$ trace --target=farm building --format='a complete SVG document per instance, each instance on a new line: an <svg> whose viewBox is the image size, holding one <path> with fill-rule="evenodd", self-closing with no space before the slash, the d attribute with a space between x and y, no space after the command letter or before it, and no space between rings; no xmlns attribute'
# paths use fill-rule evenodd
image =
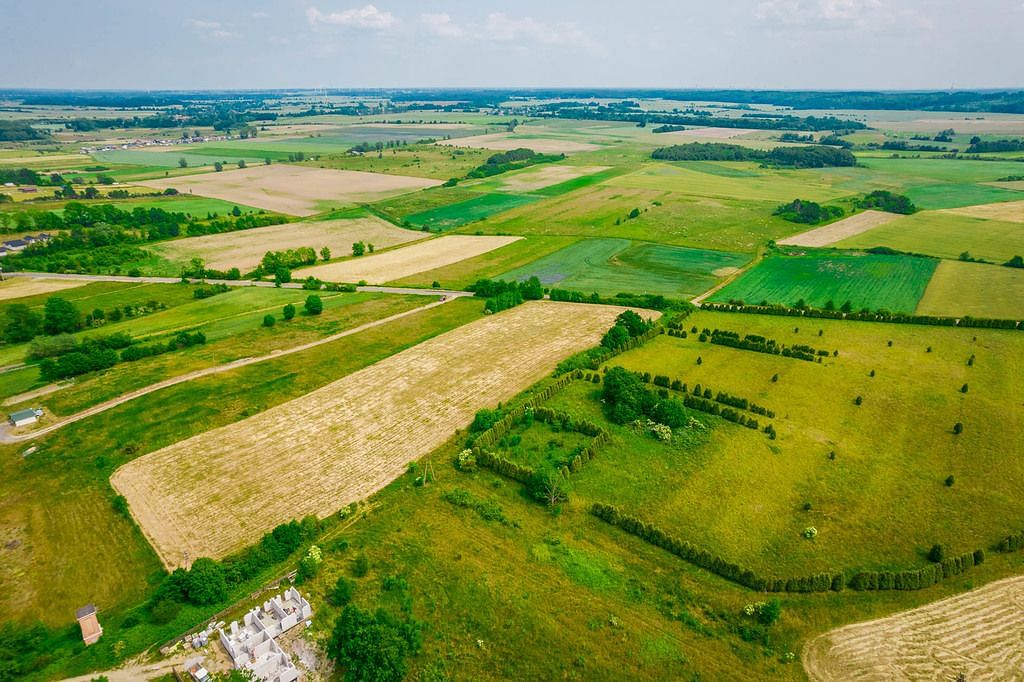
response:
<svg viewBox="0 0 1024 682"><path fill-rule="evenodd" d="M42 416L43 412L41 409L30 409L15 411L9 415L8 420L11 425L15 427L19 427L29 425L37 422L38 418Z"/></svg>
<svg viewBox="0 0 1024 682"><path fill-rule="evenodd" d="M76 618L80 626L83 640L86 646L92 645L98 641L103 633L103 629L98 621L96 608L93 604L89 604L76 610Z"/></svg>
<svg viewBox="0 0 1024 682"><path fill-rule="evenodd" d="M282 651L274 639L310 617L313 613L309 603L295 588L290 588L282 595L274 596L260 607L255 607L243 617L242 626L235 620L230 625L227 632L222 628L218 628L221 644L231 658L236 669L250 670L256 678L269 682L291 682L298 679L298 671L287 654Z"/></svg>

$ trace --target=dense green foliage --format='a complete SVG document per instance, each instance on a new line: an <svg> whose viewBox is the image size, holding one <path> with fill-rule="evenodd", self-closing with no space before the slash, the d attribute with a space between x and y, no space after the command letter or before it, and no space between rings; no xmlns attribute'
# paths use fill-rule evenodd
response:
<svg viewBox="0 0 1024 682"><path fill-rule="evenodd" d="M541 154L526 148L520 148L495 154L488 158L484 164L467 173L466 178L472 179L489 177L510 171L528 167L535 164L559 161L565 158L565 154Z"/></svg>
<svg viewBox="0 0 1024 682"><path fill-rule="evenodd" d="M875 190L866 195L861 199L856 202L856 208L876 210L899 214L910 214L914 213L918 210L914 204L908 197L885 190Z"/></svg>
<svg viewBox="0 0 1024 682"><path fill-rule="evenodd" d="M336 621L332 635L327 647L329 655L345 670L345 679L349 682L398 682L404 678L407 672L405 658L420 651L422 644L419 624L411 620L401 621L382 609L372 613L349 603Z"/></svg>
<svg viewBox="0 0 1024 682"><path fill-rule="evenodd" d="M837 219L843 216L842 208L835 206L822 206L816 202L797 199L778 207L773 214L790 222L813 225Z"/></svg>
<svg viewBox="0 0 1024 682"><path fill-rule="evenodd" d="M846 149L827 146L787 147L777 147L769 151L730 144L716 143L689 143L655 149L651 155L654 159L672 161L758 161L768 165L797 168L815 168L852 166L856 165L856 157Z"/></svg>

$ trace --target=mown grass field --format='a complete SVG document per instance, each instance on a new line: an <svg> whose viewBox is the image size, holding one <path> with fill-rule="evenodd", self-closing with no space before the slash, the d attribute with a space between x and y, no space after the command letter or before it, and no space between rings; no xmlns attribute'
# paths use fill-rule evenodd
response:
<svg viewBox="0 0 1024 682"><path fill-rule="evenodd" d="M482 194L467 200L411 214L404 217L404 221L415 227L435 231L447 231L469 223L475 222L509 209L529 204L537 199L531 196L502 193Z"/></svg>
<svg viewBox="0 0 1024 682"><path fill-rule="evenodd" d="M848 300L856 311L865 308L911 313L915 310L938 263L936 259L860 254L826 253L819 252L793 256L777 255L768 258L710 297L715 303L739 300L755 305L765 302L792 306L801 300L811 307L823 308L831 300L837 309Z"/></svg>
<svg viewBox="0 0 1024 682"><path fill-rule="evenodd" d="M966 315L974 317L1002 319L1024 319L1024 270L983 264L945 260L938 266L917 308L917 313L924 315Z"/></svg>
<svg viewBox="0 0 1024 682"><path fill-rule="evenodd" d="M385 173L445 180L455 177L461 177L474 168L484 163L490 154L485 150L463 149L454 151L450 148L431 145L418 145L386 150L379 156L375 151L359 156L344 154L336 148L331 153L304 164L313 166L338 169Z"/></svg>
<svg viewBox="0 0 1024 682"><path fill-rule="evenodd" d="M228 424L301 395L417 343L481 316L480 301L461 300L306 351L153 393L55 432L38 441L39 451L24 459L20 454L26 446L0 446L0 534L22 541L15 549L5 550L5 561L0 566L3 608L10 618L25 622L36 620L65 627L74 609L86 602L93 602L110 617L141 601L151 588L147 580L161 565L138 531L112 509L108 478L115 468L137 456L221 425ZM96 556L117 556L116 568L96 571Z"/></svg>
<svg viewBox="0 0 1024 682"><path fill-rule="evenodd" d="M870 248L876 246L886 246L902 251L932 255L944 258L956 259L965 251L975 257L1002 263L1017 255L1024 255L1024 230L1019 222L989 220L944 212L924 211L876 228L837 243L839 248Z"/></svg>
<svg viewBox="0 0 1024 682"><path fill-rule="evenodd" d="M613 295L620 292L660 294L674 299L693 296L713 287L720 276L730 274L749 260L746 256L733 253L683 248L647 243L633 243L628 240L607 238L583 240L524 266L503 273L499 278L524 280L536 275L543 284L590 293Z"/></svg>

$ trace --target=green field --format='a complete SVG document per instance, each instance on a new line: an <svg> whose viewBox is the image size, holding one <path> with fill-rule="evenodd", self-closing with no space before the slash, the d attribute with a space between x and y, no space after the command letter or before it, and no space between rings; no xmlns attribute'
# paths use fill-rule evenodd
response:
<svg viewBox="0 0 1024 682"><path fill-rule="evenodd" d="M1024 319L1024 270L968 262L944 260L938 266L917 308L917 313L924 315L966 315L974 317L1002 319Z"/></svg>
<svg viewBox="0 0 1024 682"><path fill-rule="evenodd" d="M946 258L956 259L965 251L976 257L1000 263L1005 262L1015 255L1024 255L1024 229L1020 223L976 218L949 213L925 211L891 222L837 243L836 247L849 248L870 248L876 246L887 246L901 251L926 254Z"/></svg>
<svg viewBox="0 0 1024 682"><path fill-rule="evenodd" d="M240 152L233 156L213 156L195 152L190 149L180 151L175 150L165 151L120 150L103 152L97 152L92 155L95 160L102 163L125 164L148 167L171 168L178 168L180 159L185 158L189 167L206 166L212 166L215 162L236 163L240 160L244 160L248 163L262 163L265 158Z"/></svg>
<svg viewBox="0 0 1024 682"><path fill-rule="evenodd" d="M66 427L38 441L39 451L28 458L17 456L25 447L0 445L0 516L3 539L20 538L17 550L7 550L0 568L3 607L14 618L65 626L72 611L87 600L101 605L108 619L143 600L151 587L147 581L161 565L136 528L112 510L108 479L113 470L130 459L220 425L227 424L309 392L325 384L437 334L481 316L480 301L458 301L335 341L325 346L183 384L150 394ZM118 557L106 570L97 573L92 559L97 553ZM183 630L194 624L184 619L176 625ZM178 631L170 627L167 637Z"/></svg>
<svg viewBox="0 0 1024 682"><path fill-rule="evenodd" d="M439 231L445 231L486 218L509 209L525 205L536 200L531 196L500 193L480 195L472 199L405 216L404 220L415 227Z"/></svg>
<svg viewBox="0 0 1024 682"><path fill-rule="evenodd" d="M808 306L822 308L830 300L838 307L849 300L855 311L864 308L913 313L936 267L938 260L900 256L880 256L863 254L813 253L805 255L770 257L713 295L709 300L717 302L739 300L755 305L765 302L792 306L802 298Z"/></svg>
<svg viewBox="0 0 1024 682"><path fill-rule="evenodd" d="M724 275L745 264L749 258L733 253L683 248L647 243L635 243L622 239L585 239L531 263L502 274L499 278L523 280L535 275L547 286L611 295L621 292L659 294L673 298L691 297L712 287L718 281L715 270Z"/></svg>

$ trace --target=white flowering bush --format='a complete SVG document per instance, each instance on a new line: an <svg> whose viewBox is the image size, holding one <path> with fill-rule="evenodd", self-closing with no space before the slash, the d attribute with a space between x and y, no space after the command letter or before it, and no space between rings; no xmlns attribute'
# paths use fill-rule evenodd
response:
<svg viewBox="0 0 1024 682"><path fill-rule="evenodd" d="M808 527L804 529L802 534L805 539L814 539L818 534L818 530L814 527Z"/></svg>
<svg viewBox="0 0 1024 682"><path fill-rule="evenodd" d="M673 433L671 427L656 422L650 419L638 419L630 424L636 431L649 434L663 442L668 442L672 440Z"/></svg>
<svg viewBox="0 0 1024 682"><path fill-rule="evenodd" d="M459 470L466 472L470 472L475 470L477 465L477 461L471 449L465 449L457 455L457 466Z"/></svg>

